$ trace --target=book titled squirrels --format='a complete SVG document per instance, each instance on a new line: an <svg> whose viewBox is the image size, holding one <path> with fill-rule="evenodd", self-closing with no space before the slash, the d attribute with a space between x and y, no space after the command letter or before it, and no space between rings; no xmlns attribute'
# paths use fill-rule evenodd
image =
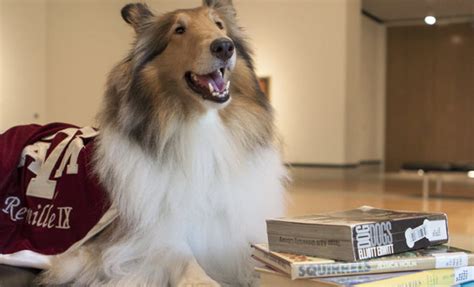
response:
<svg viewBox="0 0 474 287"><path fill-rule="evenodd" d="M270 251L307 255L346 261L356 261L380 257L428 247L448 242L448 225L446 213L425 213L379 209L367 206L363 206L356 209L346 211L304 216L271 219L267 220L267 230L269 247Z"/></svg>
<svg viewBox="0 0 474 287"><path fill-rule="evenodd" d="M410 251L385 257L355 262L347 262L308 256L285 253L274 252L269 250L267 244L254 244L253 247L252 257L258 261L272 268L290 276L291 279L301 279L353 275L425 270L474 266L474 254L470 251L457 248L445 245L432 246L427 248L414 251Z"/></svg>

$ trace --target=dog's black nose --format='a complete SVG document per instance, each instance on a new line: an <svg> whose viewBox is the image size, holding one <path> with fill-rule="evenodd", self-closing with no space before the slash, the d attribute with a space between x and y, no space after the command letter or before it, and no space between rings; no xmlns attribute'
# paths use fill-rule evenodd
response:
<svg viewBox="0 0 474 287"><path fill-rule="evenodd" d="M210 48L213 55L218 58L225 61L232 57L232 56L234 52L234 45L232 41L226 38L220 38L215 40L211 43L211 44Z"/></svg>

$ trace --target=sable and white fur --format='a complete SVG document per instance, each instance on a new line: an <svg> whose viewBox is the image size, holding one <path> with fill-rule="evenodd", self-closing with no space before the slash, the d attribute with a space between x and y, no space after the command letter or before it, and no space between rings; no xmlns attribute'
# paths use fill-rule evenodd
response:
<svg viewBox="0 0 474 287"><path fill-rule="evenodd" d="M114 68L109 78L103 109L100 115L101 132L96 151L95 168L119 215L117 220L106 230L84 246L55 259L51 269L41 276L43 284L85 286L250 286L256 285L252 272L254 263L250 257L250 244L265 241L265 218L280 215L283 209L283 196L286 171L281 162L274 132L272 111L267 99L258 87L250 54L241 30L236 24L235 11L230 1L205 0L202 7L155 16L144 4L129 4L121 11L124 18L137 32L137 39L130 54ZM224 103L211 102L190 89L184 78L185 72L204 73L220 67L226 69L224 81L230 81L230 98ZM209 44L216 38L230 39L235 44L235 53L225 61L214 59L209 51ZM182 35L178 28L184 25L186 29Z"/></svg>

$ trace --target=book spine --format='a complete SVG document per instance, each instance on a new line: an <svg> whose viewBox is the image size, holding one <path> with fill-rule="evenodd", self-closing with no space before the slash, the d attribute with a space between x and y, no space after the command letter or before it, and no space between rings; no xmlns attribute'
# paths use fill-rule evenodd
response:
<svg viewBox="0 0 474 287"><path fill-rule="evenodd" d="M434 245L446 243L448 239L447 217L443 214L431 214L429 215L398 219L391 219L360 223L355 225L325 226L316 224L310 225L294 224L288 223L288 226L283 226L267 220L267 231L269 247L273 251L308 255L347 261L358 261L380 257L428 247ZM307 226L314 226L314 230Z"/></svg>
<svg viewBox="0 0 474 287"><path fill-rule="evenodd" d="M447 217L438 217L427 217L388 221L360 224L353 227L352 232L353 246L356 260L365 260L427 247L432 245L444 243L448 241Z"/></svg>
<svg viewBox="0 0 474 287"><path fill-rule="evenodd" d="M275 269L287 274L292 274L293 271L291 266L290 263L277 257L256 248L253 248L252 256L257 260Z"/></svg>
<svg viewBox="0 0 474 287"><path fill-rule="evenodd" d="M356 287L376 287L380 286L389 287L410 287L414 286L421 287L444 286L452 286L458 284L460 284L474 280L474 266L470 266L468 267L463 267L451 269L442 269L425 271L391 278L368 283L357 284Z"/></svg>
<svg viewBox="0 0 474 287"><path fill-rule="evenodd" d="M279 234L275 234L268 232L268 243L271 251L298 254L303 254L307 255L346 261L354 261L353 252L353 244L350 240L344 241L336 239L330 240L304 236L287 235Z"/></svg>
<svg viewBox="0 0 474 287"><path fill-rule="evenodd" d="M462 252L446 253L437 253L432 256L400 258L354 262L337 262L333 263L291 262L287 261L272 253L254 248L253 256L260 261L275 269L279 270L290 275L293 280L298 279L302 279L328 277L347 275L386 273L408 271L416 271L434 269L452 268L470 266L474 265L474 255Z"/></svg>
<svg viewBox="0 0 474 287"><path fill-rule="evenodd" d="M420 258L413 257L405 258L398 258L391 260L388 259L341 263L325 263L321 264L301 263L292 264L292 279L298 279L322 277L328 277L346 275L371 274L410 271L416 271L432 269L440 269L462 267L470 265L474 265L474 256L463 252L455 253L440 253L435 256L428 256Z"/></svg>

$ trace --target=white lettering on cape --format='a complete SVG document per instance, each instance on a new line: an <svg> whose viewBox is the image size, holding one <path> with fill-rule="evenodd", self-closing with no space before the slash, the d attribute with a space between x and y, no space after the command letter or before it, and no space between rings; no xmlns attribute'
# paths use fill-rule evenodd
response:
<svg viewBox="0 0 474 287"><path fill-rule="evenodd" d="M52 204L47 204L43 206L39 204L34 208L23 207L19 198L14 196L10 196L5 199L4 206L1 211L9 216L10 220L14 222L22 221L25 220L26 224L41 228L54 229L70 229L70 215L73 208L71 207L56 207Z"/></svg>
<svg viewBox="0 0 474 287"><path fill-rule="evenodd" d="M24 148L20 161L19 167L25 166L26 156L32 157L34 161L29 164L28 169L33 172L36 176L31 179L27 187L26 195L28 196L52 200L55 196L57 179L64 174L77 174L79 169L78 164L79 155L84 146L83 139L96 136L98 132L88 126L81 129L71 128L64 129L51 136L42 140L49 140L60 133L67 135L58 145L54 147L46 159L47 152L51 144L47 142L40 141L28 146ZM54 167L60 162L59 167L53 172Z"/></svg>

